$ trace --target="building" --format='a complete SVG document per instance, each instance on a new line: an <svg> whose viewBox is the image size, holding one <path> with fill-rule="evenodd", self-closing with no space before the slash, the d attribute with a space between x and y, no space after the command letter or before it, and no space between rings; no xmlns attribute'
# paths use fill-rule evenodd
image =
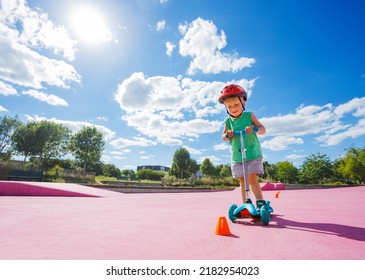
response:
<svg viewBox="0 0 365 280"><path fill-rule="evenodd" d="M143 165L141 166L137 166L137 171L144 169L148 169L156 171L168 172L170 168L168 167L163 166L159 165Z"/></svg>
<svg viewBox="0 0 365 280"><path fill-rule="evenodd" d="M203 173L199 170L200 171L197 171L196 175L195 173L196 178L200 179L204 177Z"/></svg>

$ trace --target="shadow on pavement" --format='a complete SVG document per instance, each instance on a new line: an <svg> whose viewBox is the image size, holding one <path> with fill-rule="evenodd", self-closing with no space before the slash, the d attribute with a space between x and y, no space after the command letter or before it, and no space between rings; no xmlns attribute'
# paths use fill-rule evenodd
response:
<svg viewBox="0 0 365 280"><path fill-rule="evenodd" d="M365 241L365 228L358 227L338 224L330 223L315 223L299 222L285 219L281 216L277 215L272 215L272 222L276 222L276 224L271 224L270 222L270 227L283 228L313 232L325 234L336 235L340 237L348 238L354 240Z"/></svg>

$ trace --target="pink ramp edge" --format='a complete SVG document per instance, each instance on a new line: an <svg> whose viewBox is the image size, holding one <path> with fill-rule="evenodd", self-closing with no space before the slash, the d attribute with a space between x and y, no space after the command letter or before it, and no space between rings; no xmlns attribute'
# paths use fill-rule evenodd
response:
<svg viewBox="0 0 365 280"><path fill-rule="evenodd" d="M264 191L271 190L275 190L275 185L269 182L265 182L267 183L260 183L261 187L262 190Z"/></svg>
<svg viewBox="0 0 365 280"><path fill-rule="evenodd" d="M285 185L282 183L277 183L273 184L275 183L265 182L267 183L260 183L261 188L263 191L278 190L283 190L285 189Z"/></svg>
<svg viewBox="0 0 365 280"><path fill-rule="evenodd" d="M87 188L76 184L59 184L55 183L33 182L7 181L0 181L0 196L48 196L71 197L99 197L100 195L95 194L90 191L91 188Z"/></svg>

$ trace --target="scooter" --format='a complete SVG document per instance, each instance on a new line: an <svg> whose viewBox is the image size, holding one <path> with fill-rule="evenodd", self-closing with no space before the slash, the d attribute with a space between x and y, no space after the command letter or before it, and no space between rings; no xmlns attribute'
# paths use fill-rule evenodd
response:
<svg viewBox="0 0 365 280"><path fill-rule="evenodd" d="M235 131L234 135L240 137L241 150L240 151L242 155L242 161L244 180L245 185L246 197L247 198L246 203L242 204L240 207L235 204L231 205L228 212L228 216L231 221L235 223L237 219L246 218L261 219L264 225L269 224L270 220L270 213L274 211L271 206L269 201L268 201L258 209L254 206L250 197L250 190L248 180L248 175L247 164L244 141L244 134L246 134L245 130L241 131ZM259 128L255 126L252 132L258 132Z"/></svg>

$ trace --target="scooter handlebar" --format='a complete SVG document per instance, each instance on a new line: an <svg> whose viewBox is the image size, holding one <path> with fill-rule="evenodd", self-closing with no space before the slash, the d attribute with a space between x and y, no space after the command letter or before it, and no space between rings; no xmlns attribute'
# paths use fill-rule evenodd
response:
<svg viewBox="0 0 365 280"><path fill-rule="evenodd" d="M243 136L244 135L248 133L244 130L240 131L234 131L234 136L240 136L242 132ZM259 131L259 127L255 126L254 125L253 132L255 132L255 133ZM229 139L228 134L225 135L227 139L228 137Z"/></svg>
<svg viewBox="0 0 365 280"><path fill-rule="evenodd" d="M247 134L248 133L244 130L240 131L234 131L234 136L239 136L241 135L241 131L243 135ZM259 131L259 127L255 126L254 125L253 132L255 132L255 133Z"/></svg>

